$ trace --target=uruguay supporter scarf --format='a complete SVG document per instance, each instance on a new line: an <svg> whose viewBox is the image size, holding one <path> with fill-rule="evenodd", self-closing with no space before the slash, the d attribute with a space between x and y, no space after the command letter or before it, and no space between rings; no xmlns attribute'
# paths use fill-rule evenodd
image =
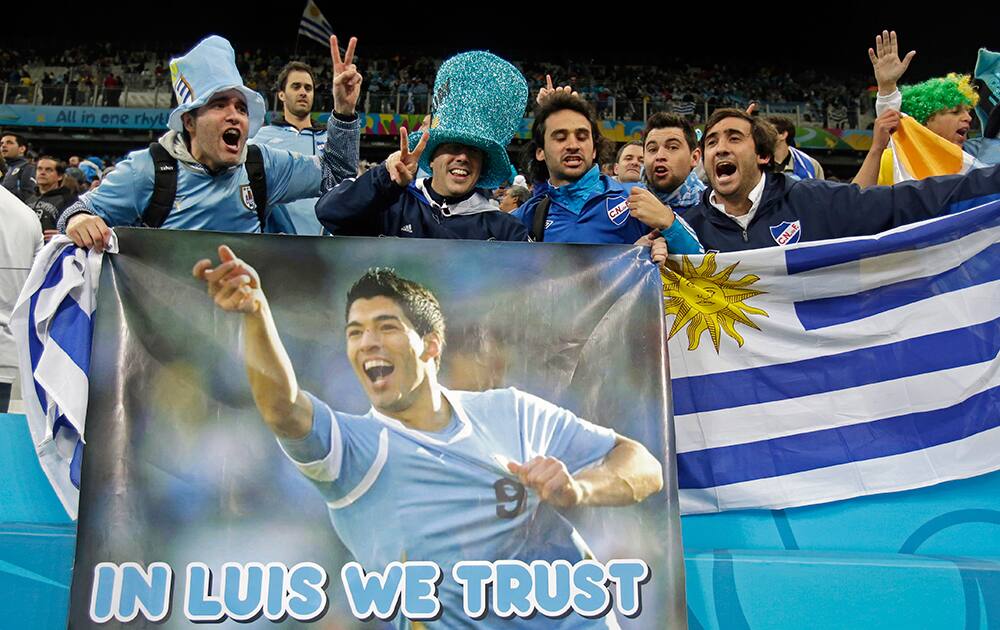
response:
<svg viewBox="0 0 1000 630"><path fill-rule="evenodd" d="M679 208L684 209L696 205L700 202L703 192L708 187L700 179L693 169L677 189L669 193L664 193L649 187L661 202L673 208Z"/></svg>
<svg viewBox="0 0 1000 630"><path fill-rule="evenodd" d="M910 180L919 180L932 176L955 174L963 174L974 168L980 168L986 165L963 151L961 147L944 139L911 117L903 115L899 127L892 135L888 149L883 153L878 180L878 185L890 185Z"/></svg>
<svg viewBox="0 0 1000 630"><path fill-rule="evenodd" d="M793 147L789 147L789 151L793 162L793 173L799 180L814 179L816 175L815 167L810 158L804 153Z"/></svg>
<svg viewBox="0 0 1000 630"><path fill-rule="evenodd" d="M41 466L70 517L76 520L89 384L88 379L93 316L103 255L77 247L66 236L57 236L38 253L11 317L11 326L18 348L20 374L28 424ZM113 235L109 252L117 249Z"/></svg>
<svg viewBox="0 0 1000 630"><path fill-rule="evenodd" d="M583 176L577 181L558 187L550 186L549 195L553 202L576 214L581 214L586 202L605 191L604 184L600 177L599 167L595 165Z"/></svg>

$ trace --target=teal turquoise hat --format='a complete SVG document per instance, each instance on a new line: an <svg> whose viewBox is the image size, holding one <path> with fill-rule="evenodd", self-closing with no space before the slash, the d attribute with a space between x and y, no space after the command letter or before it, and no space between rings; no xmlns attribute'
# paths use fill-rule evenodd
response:
<svg viewBox="0 0 1000 630"><path fill-rule="evenodd" d="M177 132L183 131L182 114L203 106L218 92L235 89L242 93L246 101L249 119L249 137L253 137L263 124L266 108L264 99L259 93L246 87L236 67L234 50L227 40L217 35L213 35L204 39L186 54L170 60L171 81L179 105L169 114L168 127Z"/></svg>
<svg viewBox="0 0 1000 630"><path fill-rule="evenodd" d="M974 72L974 79L980 98L976 110L986 137L991 137L990 130L995 134L997 130L990 127L996 127L996 121L990 121L991 115L995 113L1000 102L1000 54L981 47L978 53L977 61Z"/></svg>
<svg viewBox="0 0 1000 630"><path fill-rule="evenodd" d="M427 172L431 171L430 162L436 148L444 143L457 143L477 148L484 152L484 161L477 188L495 188L510 178L512 166L505 149L518 129L525 112L528 96L527 83L518 69L503 59L486 51L472 51L459 54L445 61L439 69L435 82L428 142L418 165Z"/></svg>

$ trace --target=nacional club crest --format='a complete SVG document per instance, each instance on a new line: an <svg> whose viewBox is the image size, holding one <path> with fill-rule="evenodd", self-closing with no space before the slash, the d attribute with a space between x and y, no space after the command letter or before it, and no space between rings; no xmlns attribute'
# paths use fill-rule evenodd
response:
<svg viewBox="0 0 1000 630"><path fill-rule="evenodd" d="M247 209L252 211L256 211L257 207L251 186L248 184L246 185L241 185L240 189L242 202Z"/></svg>
<svg viewBox="0 0 1000 630"><path fill-rule="evenodd" d="M769 226L769 230L777 244L782 246L793 244L799 242L801 235L801 229L800 220L792 222L783 222L775 226Z"/></svg>
<svg viewBox="0 0 1000 630"><path fill-rule="evenodd" d="M688 256L683 256L683 266L680 274L670 269L663 272L665 313L675 315L669 334L669 339L686 326L690 350L698 349L703 332L708 332L717 353L720 347L721 335L723 331L742 347L745 339L735 330L735 324L740 323L758 330L758 326L748 315L769 316L765 311L748 305L746 301L765 292L749 287L760 279L757 275L749 274L735 281L729 278L739 263L732 264L716 274L715 252L704 256L701 266L695 268Z"/></svg>
<svg viewBox="0 0 1000 630"><path fill-rule="evenodd" d="M610 202L607 203L608 207L607 213L610 220L616 225L622 225L629 215L629 210L627 201L624 201L613 207L610 206Z"/></svg>

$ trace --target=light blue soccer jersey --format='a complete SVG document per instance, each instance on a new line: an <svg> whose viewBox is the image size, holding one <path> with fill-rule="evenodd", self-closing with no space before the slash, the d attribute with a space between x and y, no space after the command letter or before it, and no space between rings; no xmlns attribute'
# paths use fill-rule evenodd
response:
<svg viewBox="0 0 1000 630"><path fill-rule="evenodd" d="M318 127L310 127L300 130L287 123L263 126L248 143L268 146L272 148L281 149L309 156L317 156L321 154L327 139L327 129ZM271 233L278 233L308 235L321 235L325 232L316 215L315 208L318 195L287 203L270 206L266 230Z"/></svg>
<svg viewBox="0 0 1000 630"><path fill-rule="evenodd" d="M566 560L573 563L591 556L586 544L568 521L532 491L525 491L505 465L511 461L522 463L542 454L562 460L572 474L602 460L614 446L616 435L538 397L511 388L484 392L444 391L454 411L452 423L440 433L416 431L371 409L364 417L339 413L314 397L313 433L300 440L278 440L286 454L322 493L338 535L366 570L383 571L391 561L435 561L444 575L438 594L443 612L441 620L427 625L444 628L484 627L494 616L476 622L463 616L462 591L450 574L455 563L464 560ZM572 614L559 620L543 617L503 620L504 628L616 628L615 618L587 619ZM409 627L400 614L397 627Z"/></svg>

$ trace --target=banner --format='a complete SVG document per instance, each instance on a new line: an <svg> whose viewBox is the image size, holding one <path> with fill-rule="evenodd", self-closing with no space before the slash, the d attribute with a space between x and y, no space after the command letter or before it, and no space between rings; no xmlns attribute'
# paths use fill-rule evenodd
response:
<svg viewBox="0 0 1000 630"><path fill-rule="evenodd" d="M119 251L103 266L96 310L70 623L72 627L187 627L192 623L321 624L325 627L378 627L651 628L686 627L682 555L667 394L661 284L658 272L642 248L458 241L295 237L119 229ZM205 257L213 270L238 268L232 289L215 294L228 307L261 306L248 315L219 308L191 269ZM230 250L243 261L221 267ZM260 278L250 303L240 296ZM281 397L293 381L300 394Z"/></svg>
<svg viewBox="0 0 1000 630"><path fill-rule="evenodd" d="M690 514L744 508L784 508L917 488L1000 470L1000 249L1000 200L970 209L869 237L798 244L798 222L770 227L776 241L788 247L684 257L664 281L682 512Z"/></svg>

